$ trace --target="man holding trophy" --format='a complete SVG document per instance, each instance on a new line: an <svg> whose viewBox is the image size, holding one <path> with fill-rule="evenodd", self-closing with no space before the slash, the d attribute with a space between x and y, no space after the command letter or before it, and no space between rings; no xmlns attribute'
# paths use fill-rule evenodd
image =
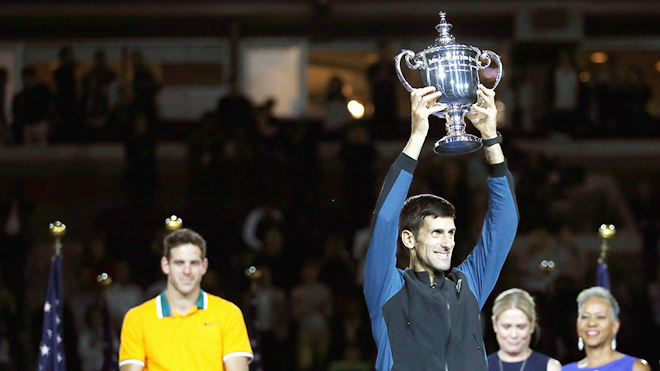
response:
<svg viewBox="0 0 660 371"><path fill-rule="evenodd" d="M449 33L450 25L441 11L441 22L436 27L439 33L435 46L429 47L418 54L406 49L395 58L396 72L404 87L411 92L411 135L401 154L389 170L376 205L371 226L372 234L366 262L364 292L370 315L373 335L378 349L376 370L442 370L447 371L488 370L479 315L482 307L494 287L515 237L519 220L512 176L509 171L500 145L502 138L497 130L495 92L479 84L479 71L488 67L493 60L498 64L498 73L493 89L499 82L502 72L499 56L492 52L454 43L454 37ZM471 152L483 147L489 167L489 207L477 245L462 264L450 271L456 231L454 206L443 198L429 194L417 195L406 199L416 165L429 129L430 114L446 118L447 135L435 143L434 152L440 155L456 155ZM409 68L420 71L422 81L426 87L415 90L404 78L400 66L403 56ZM405 271L396 267L398 242L410 255L410 265ZM481 139L465 132L465 116L481 134Z"/></svg>
<svg viewBox="0 0 660 371"><path fill-rule="evenodd" d="M455 210L452 204L438 196L426 194L406 198L415 168L429 129L428 116L447 109L447 104L436 102L442 94L434 86L411 90L412 125L410 137L402 152L389 170L377 202L372 223L372 235L366 262L364 291L371 319L373 335L378 349L376 370L487 370L487 366L479 313L495 284L517 232L518 215L512 175L509 171L500 144L502 139L497 131L495 97L494 91L479 84L476 92L478 104L472 105L466 116L480 133L489 169L489 207L479 241L472 252L462 264L450 271L456 228L454 222ZM396 268L397 243L401 243L410 254L410 267L404 270Z"/></svg>

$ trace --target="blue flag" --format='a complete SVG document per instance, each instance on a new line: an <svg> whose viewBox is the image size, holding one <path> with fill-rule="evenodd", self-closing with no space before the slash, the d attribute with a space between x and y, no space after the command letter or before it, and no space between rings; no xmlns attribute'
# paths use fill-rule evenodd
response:
<svg viewBox="0 0 660 371"><path fill-rule="evenodd" d="M607 263L605 262L601 259L600 258L598 262L597 281L597 286L599 286L604 288L608 290L610 290L610 280L609 276Z"/></svg>
<svg viewBox="0 0 660 371"><path fill-rule="evenodd" d="M47 290L47 294L44 308L44 312L42 336L39 348L38 371L66 371L66 366L64 350L63 327L63 288L62 265L62 255L55 255L51 263L51 267Z"/></svg>

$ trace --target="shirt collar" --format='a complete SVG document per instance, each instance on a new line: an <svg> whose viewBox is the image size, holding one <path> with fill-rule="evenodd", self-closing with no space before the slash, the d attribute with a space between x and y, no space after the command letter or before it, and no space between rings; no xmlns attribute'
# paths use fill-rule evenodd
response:
<svg viewBox="0 0 660 371"><path fill-rule="evenodd" d="M406 268L406 271L409 271L411 276L415 278L421 282L425 285L430 285L435 287L434 284L444 285L445 272L440 271L436 273L433 284L430 283L429 273L426 271L417 272L409 268Z"/></svg>
<svg viewBox="0 0 660 371"><path fill-rule="evenodd" d="M164 317L172 317L174 316L168 301L166 297L166 290L165 290L158 295L156 299L157 313L159 319L162 319ZM196 308L206 310L208 306L208 294L200 288L200 294L198 299L196 303Z"/></svg>

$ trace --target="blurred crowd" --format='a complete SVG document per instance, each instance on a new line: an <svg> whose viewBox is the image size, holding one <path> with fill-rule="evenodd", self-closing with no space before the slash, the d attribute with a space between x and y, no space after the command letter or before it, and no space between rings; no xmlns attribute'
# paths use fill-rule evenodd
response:
<svg viewBox="0 0 660 371"><path fill-rule="evenodd" d="M4 112L4 103L0 112L0 139L4 145L46 145L50 143L75 143L119 141L131 136L132 131L137 131L135 122L145 119L152 121L157 117L156 97L161 87L145 61L141 51L137 49L131 51L126 47L122 49L118 70L113 69L108 62L106 52L101 48L96 51L90 69L82 71L78 65L73 47L64 45L58 53L58 64L51 77L47 79L39 76L35 66L27 64L21 70L20 90L12 96L10 112ZM7 70L1 69L0 74L0 92L3 103L6 94Z"/></svg>
<svg viewBox="0 0 660 371"><path fill-rule="evenodd" d="M331 82L327 93L328 117L316 120L283 120L274 116L275 98L258 105L239 93L233 84L214 110L205 114L186 138L188 144L185 207L177 212L185 224L206 237L210 267L201 288L240 305L265 370L372 370L375 351L362 291L362 269L369 240L369 223L383 172L375 139L394 137L403 123L391 118L396 102L390 93L375 101L374 119L353 119L345 110L346 98L338 78ZM65 332L68 370L102 370L106 320L116 352L122 318L128 309L160 293L166 285L159 266L165 229L156 196L159 184L156 156L158 137L155 133L159 84L138 50L122 52L121 71L112 71L102 50L96 52L93 67L79 83L75 80L76 60L70 47L60 50L60 65L54 76L56 91L35 79L35 71L27 66L23 71L23 88L13 99L12 112L0 115L2 138L6 144L44 145L50 143L124 141L126 158L126 207L98 214L92 239L80 243L79 253L66 261L75 279L66 283ZM588 247L577 245L574 216L553 212L552 203L585 181L583 169L563 166L542 155L527 155L510 146L517 136L561 132L573 136L636 134L658 132L643 106L649 95L636 71L618 71L613 66L588 84L581 83L573 66L562 58L555 76L554 101L547 117L529 116L532 103L518 98L512 124L504 135L510 170L514 172L521 218L519 233L533 236L523 249L513 250L494 293L520 286L534 295L540 309L539 323L544 332L538 347L563 363L577 360L574 303L577 292L595 283L596 257L585 253ZM3 255L0 278L0 371L32 368L41 332L42 307L30 308L25 301L30 257L38 248L30 228L31 202L22 198L19 183L0 210L0 245ZM484 187L486 170L478 153L449 159L432 155L421 159L411 193L434 193L449 199L460 210L454 263L460 262L475 244L487 206ZM656 263L634 287L613 275L613 291L619 301L626 330L619 339L620 348L657 363L659 358L641 339L660 335L660 285ZM657 249L660 214L651 207L660 199L656 183L647 182L628 197L645 244ZM398 87L389 63L370 69L375 95ZM325 176L318 146L325 140L338 143L338 150L330 157L333 176ZM528 97L529 79L513 85L520 97ZM539 269L538 261L551 258L558 265L556 270ZM106 272L113 278L109 287L97 284L97 274ZM336 198L329 198L320 191L331 186L339 190ZM602 210L602 214L616 216L618 209ZM492 333L484 332L489 336L491 349L496 349ZM399 266L408 266L402 254Z"/></svg>
<svg viewBox="0 0 660 371"><path fill-rule="evenodd" d="M556 62L549 68L544 65L521 65L513 71L511 98L514 108L510 117L513 126L519 134L530 137L543 137L562 136L568 138L588 139L599 138L643 138L656 136L660 131L657 118L653 118L649 113L652 91L651 86L647 83L640 67L621 63L611 54L604 63L590 63L588 68L579 67L574 53L569 49L562 49L557 54Z"/></svg>

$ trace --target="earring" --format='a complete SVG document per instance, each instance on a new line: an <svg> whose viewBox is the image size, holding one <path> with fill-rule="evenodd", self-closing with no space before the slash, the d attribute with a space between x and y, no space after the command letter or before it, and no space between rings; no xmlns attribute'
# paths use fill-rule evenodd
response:
<svg viewBox="0 0 660 371"><path fill-rule="evenodd" d="M611 342L611 347L612 351L615 351L617 346L616 335L617 334L614 334Z"/></svg>
<svg viewBox="0 0 660 371"><path fill-rule="evenodd" d="M582 337L579 337L578 340L578 348L581 352L584 348L584 343Z"/></svg>

